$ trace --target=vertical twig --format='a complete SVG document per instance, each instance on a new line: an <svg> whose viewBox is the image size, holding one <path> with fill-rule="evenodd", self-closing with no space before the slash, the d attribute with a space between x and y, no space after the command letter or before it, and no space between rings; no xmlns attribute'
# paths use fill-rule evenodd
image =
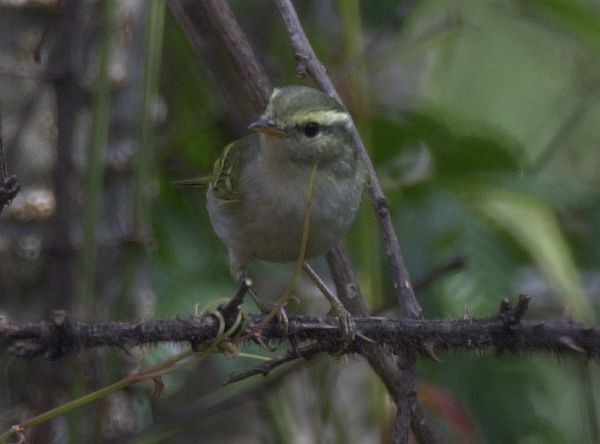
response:
<svg viewBox="0 0 600 444"><path fill-rule="evenodd" d="M416 382L416 375L404 373L407 368L409 372L414 372L414 366L402 365L402 370L392 357L376 345L366 344L362 351L369 364L385 385L386 389L398 407L398 412L413 413L409 423L414 433L422 444L433 444L443 442L439 434L431 425L431 421L427 412L414 395L414 389ZM369 316L360 293L354 272L349 264L345 246L341 243L338 247L328 252L326 256L338 294L344 305L353 316ZM399 422L404 426L407 420L406 415L402 414L396 419L396 426ZM414 406L407 408L406 394L411 394Z"/></svg>
<svg viewBox="0 0 600 444"><path fill-rule="evenodd" d="M388 203L376 174L368 153L356 129L353 124L353 138L359 149L361 157L368 169L370 176L369 194L375 211L394 278L394 288L404 317L420 318L422 310L417 300L401 253L398 239L390 216ZM308 73L326 93L336 98L341 102L340 98L324 67L317 57L305 34L296 12L290 0L275 0L283 21L288 31L293 48L296 56L298 73L302 76ZM413 413L417 405L415 390L416 384L415 359L414 352L407 351L400 356L401 366L400 390L394 398L398 409L394 433L394 443L407 443ZM329 261L335 258L336 253L328 254Z"/></svg>
<svg viewBox="0 0 600 444"><path fill-rule="evenodd" d="M218 37L202 9L198 7L197 0L168 0L167 4L171 13L176 20L198 54L203 63L208 80L215 88L217 99L220 99L220 105L223 109L222 116L232 133L239 136L246 134L248 118L256 117L249 112L250 107L246 107L244 103L240 103L239 96L244 93L238 90L245 88L246 82L240 85L237 79L231 81L229 75L231 71L228 66L224 66L220 63L222 56L219 50Z"/></svg>
<svg viewBox="0 0 600 444"><path fill-rule="evenodd" d="M53 174L53 180L56 208L53 224L53 243L50 261L50 290L52 298L48 303L54 308L69 308L74 295L74 254L72 240L75 210L75 194L77 179L73 161L75 127L83 97L79 82L82 66L82 47L83 41L82 4L77 0L63 0L57 21L57 31L56 43L50 58L47 75L53 80L56 98L57 132L56 149L57 153Z"/></svg>
<svg viewBox="0 0 600 444"><path fill-rule="evenodd" d="M399 382L400 392L396 402L398 410L394 427L393 444L404 444L409 442L409 432L411 428L411 422L413 419L413 414L416 407L416 358L415 353L404 353L399 358L399 365L402 373L402 377Z"/></svg>
<svg viewBox="0 0 600 444"><path fill-rule="evenodd" d="M82 264L82 303L87 313L93 314L95 311L91 305L93 300L97 252L97 228L100 212L100 201L103 188L103 177L105 162L105 155L108 138L110 115L110 98L109 67L113 29L112 24L114 5L114 0L105 0L103 7L102 38L100 44L100 64L97 82L94 108L92 137L87 156L87 168L85 188L86 194L83 209L83 224L84 238Z"/></svg>
<svg viewBox="0 0 600 444"><path fill-rule="evenodd" d="M416 299L409 276L402 257L398 240L389 212L389 206L366 149L355 127L353 125L352 136L359 149L361 157L368 169L370 177L369 193L377 216L394 278L394 288L405 316L416 318L421 316L422 310ZM290 0L275 0L283 21L288 31L292 45L294 49L298 66L298 72L301 76L309 74L313 77L318 85L328 94L342 102L324 67L318 59L304 32L294 8Z"/></svg>
<svg viewBox="0 0 600 444"><path fill-rule="evenodd" d="M73 243L73 233L78 215L76 201L76 190L78 189L79 175L73 161L77 121L83 98L80 81L83 65L83 48L86 33L83 24L83 3L78 0L63 0L60 5L56 22L55 43L49 58L47 70L48 78L52 81L55 93L57 134L56 139L56 157L53 169L53 186L56 205L50 233L51 239L48 261L48 285L50 295L46 302L49 308L69 310L74 302L75 294L76 257ZM66 390L66 368L64 362L54 366L49 366L40 369L39 374L34 376L54 388L53 392L42 391L40 396L34 400L34 410L43 411L55 406ZM54 427L49 423L36 430L36 438L41 442L51 442L56 439ZM82 426L84 418L78 413L69 419L69 426L74 430Z"/></svg>
<svg viewBox="0 0 600 444"><path fill-rule="evenodd" d="M271 84L264 70L257 60L254 52L237 21L227 1L217 0L204 0L200 3L211 23L221 38L222 42L232 59L250 97L257 113L263 112L272 88Z"/></svg>
<svg viewBox="0 0 600 444"><path fill-rule="evenodd" d="M160 73L160 64L162 49L163 32L165 9L165 0L156 0L149 3L148 32L148 46L144 69L143 95L142 99L139 144L135 174L134 215L134 233L142 239L146 234L147 225L149 218L148 198L151 187L151 173L153 153L152 128L154 120L154 108L158 93Z"/></svg>

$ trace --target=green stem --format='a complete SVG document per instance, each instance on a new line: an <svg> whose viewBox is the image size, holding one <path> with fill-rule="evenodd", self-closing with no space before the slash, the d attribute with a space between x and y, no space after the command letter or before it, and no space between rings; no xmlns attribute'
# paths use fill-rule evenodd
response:
<svg viewBox="0 0 600 444"><path fill-rule="evenodd" d="M277 304L258 326L251 332L239 338L240 341L246 340L264 328L288 302L295 287L302 270L302 266L305 258L309 232L311 211L315 192L315 180L318 164L315 163L311 171L307 193L306 205L304 213L303 228L299 256L295 266L294 271L282 296Z"/></svg>
<svg viewBox="0 0 600 444"><path fill-rule="evenodd" d="M109 70L113 29L112 25L114 6L114 0L108 0L104 2L102 39L100 43L100 62L94 102L93 124L92 135L87 157L87 165L85 189L86 193L83 210L83 224L84 238L82 264L82 279L81 283L82 291L81 300L83 308L86 313L94 313L92 305L94 298L94 282L97 254L97 229L100 211L100 201L102 193L106 146L108 138L110 114L110 83Z"/></svg>
<svg viewBox="0 0 600 444"><path fill-rule="evenodd" d="M148 34L148 50L145 62L144 77L144 87L143 91L139 142L139 146L135 176L134 215L134 226L137 234L143 233L144 223L149 219L148 200L148 190L151 189L153 148L153 122L152 109L158 94L159 84L165 10L165 0L152 0L150 4Z"/></svg>
<svg viewBox="0 0 600 444"><path fill-rule="evenodd" d="M365 288L364 294L369 307L379 306L383 293L380 261L381 257L379 234L373 219L373 214L370 208L363 207L359 213L358 222L359 241L362 267L363 272L361 274L364 281L361 286ZM345 88L348 92L347 105L361 134L366 146L371 146L371 116L372 112L369 94L367 88L367 74L365 66L361 64L346 79L347 84ZM345 50L344 59L348 62L358 59L364 54L365 49L362 41L363 31L361 14L358 0L338 0L337 4L341 23Z"/></svg>
<svg viewBox="0 0 600 444"><path fill-rule="evenodd" d="M381 256L379 236L379 232L373 218L372 208L363 206L358 216L358 226L361 261L363 270L362 275L364 281L361 286L365 289L365 297L370 308L379 306L382 302L383 291L382 286ZM372 110L370 98L367 88L367 72L364 64L360 64L352 71L347 80L349 84L347 90L353 92L349 103L357 126L367 147L371 146L372 132ZM362 19L358 0L338 0L337 4L340 16L345 47L345 58L347 62L360 59L366 53L362 39L363 33ZM373 386L371 408L373 417L384 418L384 412L387 407L386 393L377 376L373 375L369 383Z"/></svg>
<svg viewBox="0 0 600 444"><path fill-rule="evenodd" d="M195 353L190 349L173 356L143 371L128 376L114 383L55 408L27 420L11 428L0 435L0 443L5 443L12 436L27 429L41 424L58 416L72 411L90 403L101 399L117 391L141 381L159 376L181 368L177 363ZM200 360L204 360L213 353L214 348L212 347L200 356Z"/></svg>
<svg viewBox="0 0 600 444"><path fill-rule="evenodd" d="M287 301L291 295L292 292L301 273L304 260L306 253L306 249L308 240L310 224L310 218L312 210L312 203L314 199L315 189L315 178L318 165L316 162L311 171L307 193L306 205L304 213L303 228L300 251L298 259L295 265L294 271L282 298L282 299Z"/></svg>

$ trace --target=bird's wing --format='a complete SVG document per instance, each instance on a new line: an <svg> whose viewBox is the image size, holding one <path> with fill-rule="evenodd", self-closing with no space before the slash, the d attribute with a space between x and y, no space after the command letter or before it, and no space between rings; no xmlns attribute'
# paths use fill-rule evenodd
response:
<svg viewBox="0 0 600 444"><path fill-rule="evenodd" d="M256 135L251 135L230 143L225 148L221 156L215 161L211 183L211 188L214 195L218 198L224 201L237 201L240 197L240 190L239 183L243 168L255 156L258 149L258 140Z"/></svg>
<svg viewBox="0 0 600 444"><path fill-rule="evenodd" d="M187 179L172 181L172 185L179 188L205 188L209 186L211 179L212 181L212 176L203 176Z"/></svg>

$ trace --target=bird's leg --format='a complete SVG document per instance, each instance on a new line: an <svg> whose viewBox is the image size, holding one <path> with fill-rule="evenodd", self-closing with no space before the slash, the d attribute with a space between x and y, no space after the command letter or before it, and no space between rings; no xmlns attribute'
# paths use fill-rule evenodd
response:
<svg viewBox="0 0 600 444"><path fill-rule="evenodd" d="M252 285L252 281L248 276L245 267L239 267L235 274L241 286L245 287L257 307L263 314L267 315L274 310L277 310L276 316L277 320L281 325L283 329L288 332L289 322L285 309L279 308L277 304L261 299L257 294Z"/></svg>
<svg viewBox="0 0 600 444"><path fill-rule="evenodd" d="M327 299L331 306L331 313L339 319L342 331L343 342L343 346L342 350L346 348L354 339L357 327L351 315L345 308L340 300L329 288L325 283L305 260L302 265L303 270L315 284Z"/></svg>

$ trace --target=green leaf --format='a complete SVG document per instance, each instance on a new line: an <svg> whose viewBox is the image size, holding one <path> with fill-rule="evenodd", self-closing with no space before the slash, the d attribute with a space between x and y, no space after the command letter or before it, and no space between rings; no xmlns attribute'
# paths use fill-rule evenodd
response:
<svg viewBox="0 0 600 444"><path fill-rule="evenodd" d="M579 319L591 321L594 316L590 302L584 291L571 251L560 229L555 215L549 207L543 202L530 196L508 192L504 190L485 187L473 193L475 206L508 232L527 250L565 304L567 311Z"/></svg>
<svg viewBox="0 0 600 444"><path fill-rule="evenodd" d="M493 171L516 171L520 165L514 153L521 151L506 137L480 123L456 122L452 124L452 129L443 116L439 117L431 113L408 112L403 114L399 122L382 119L376 119L373 123L373 145L376 149L375 154L375 161L379 163L389 161L397 157L401 149L424 143L431 154L436 177L443 178L458 176L463 178L467 175Z"/></svg>
<svg viewBox="0 0 600 444"><path fill-rule="evenodd" d="M586 7L580 2L572 0L527 0L526 3L532 5L535 10L540 12L570 33L584 42L592 46L596 49L600 49L600 14L588 7Z"/></svg>

